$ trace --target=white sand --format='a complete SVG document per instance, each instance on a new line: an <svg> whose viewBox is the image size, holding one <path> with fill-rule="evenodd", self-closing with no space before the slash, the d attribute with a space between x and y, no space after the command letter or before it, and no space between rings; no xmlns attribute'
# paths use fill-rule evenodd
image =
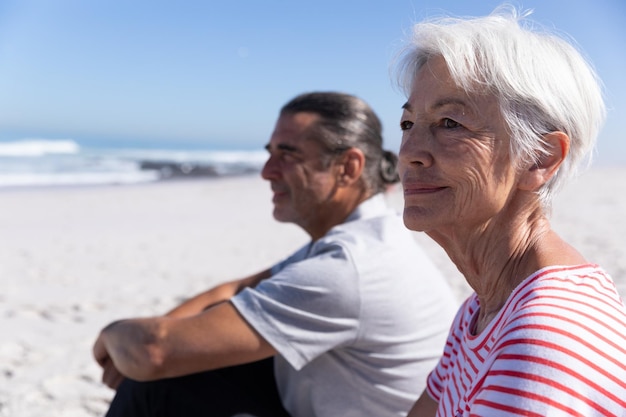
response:
<svg viewBox="0 0 626 417"><path fill-rule="evenodd" d="M180 299L224 280L239 277L266 267L306 241L305 234L293 225L279 224L272 219L269 186L258 178L239 178L213 181L167 183L137 186L0 191L0 273L2 286L0 300L0 417L98 416L103 414L113 392L101 384L99 368L91 359L91 346L100 328L115 319L131 316L159 314L172 307ZM597 169L588 173L562 193L555 203L553 221L554 227L591 260L604 266L613 276L622 294L626 295L626 169ZM441 250L425 236L415 235L449 278L460 298L468 293L467 286ZM389 196L393 205L401 208L401 197L396 191Z"/></svg>

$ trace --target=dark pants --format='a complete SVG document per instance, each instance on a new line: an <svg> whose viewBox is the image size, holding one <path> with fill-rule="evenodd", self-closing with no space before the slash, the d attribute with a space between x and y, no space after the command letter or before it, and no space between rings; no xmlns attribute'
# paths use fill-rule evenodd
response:
<svg viewBox="0 0 626 417"><path fill-rule="evenodd" d="M276 386L273 369L273 358L262 361L200 373L182 377L146 382L138 382L127 379L119 386L106 417L191 417L195 416L210 417L290 417L282 406Z"/></svg>

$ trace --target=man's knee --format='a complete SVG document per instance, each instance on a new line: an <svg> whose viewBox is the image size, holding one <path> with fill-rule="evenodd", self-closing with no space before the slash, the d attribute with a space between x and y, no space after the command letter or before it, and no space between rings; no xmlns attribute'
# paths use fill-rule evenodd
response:
<svg viewBox="0 0 626 417"><path fill-rule="evenodd" d="M149 391L153 385L150 383L137 382L129 379L125 379L118 388L105 417L134 417L147 416L151 415L151 411L149 407Z"/></svg>
<svg viewBox="0 0 626 417"><path fill-rule="evenodd" d="M286 415L277 392L273 372L273 360L269 359L261 362L204 372L176 378L145 382L138 382L126 379L120 386L106 417L189 416L204 416L208 415L232 417L249 417Z"/></svg>

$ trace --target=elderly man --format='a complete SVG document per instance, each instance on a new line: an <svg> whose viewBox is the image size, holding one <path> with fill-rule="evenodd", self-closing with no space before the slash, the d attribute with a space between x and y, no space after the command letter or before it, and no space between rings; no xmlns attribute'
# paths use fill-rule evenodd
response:
<svg viewBox="0 0 626 417"><path fill-rule="evenodd" d="M283 107L267 147L269 157L261 173L273 190L274 217L279 221L296 223L312 237L310 243L270 269L243 279L225 284L190 299L163 317L124 320L113 323L101 331L92 351L104 370L103 381L118 391L107 416L233 416L238 415L312 417L319 416L397 416L406 414L424 385L427 373L437 361L457 305L444 279L418 247L398 216L386 207L383 193L389 184L397 182L396 156L382 148L381 122L368 105L356 97L338 93L308 93L295 98Z"/></svg>

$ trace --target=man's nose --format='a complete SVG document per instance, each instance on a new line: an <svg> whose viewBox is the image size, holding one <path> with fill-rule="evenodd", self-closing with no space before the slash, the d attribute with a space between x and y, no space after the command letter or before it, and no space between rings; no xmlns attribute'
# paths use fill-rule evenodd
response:
<svg viewBox="0 0 626 417"><path fill-rule="evenodd" d="M262 168L261 175L263 179L268 180L276 179L279 174L278 166L276 162L276 158L270 155Z"/></svg>

